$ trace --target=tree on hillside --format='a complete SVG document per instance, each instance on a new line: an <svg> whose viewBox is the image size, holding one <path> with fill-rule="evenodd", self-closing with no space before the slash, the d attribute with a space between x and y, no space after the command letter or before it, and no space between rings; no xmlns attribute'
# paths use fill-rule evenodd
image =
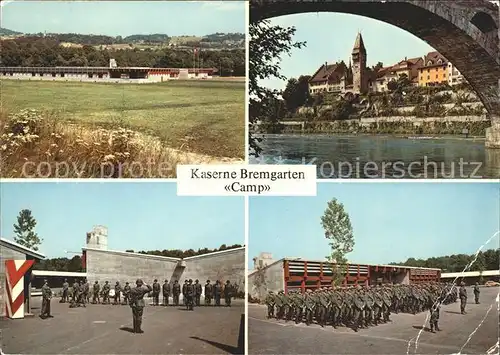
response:
<svg viewBox="0 0 500 355"><path fill-rule="evenodd" d="M285 54L290 55L293 48L301 48L306 44L302 42L293 42L292 38L295 32L295 27L284 28L279 26L272 26L268 20L250 23L249 30L250 41L249 48L250 57L249 62L249 94L250 98L249 107L249 124L251 126L264 118L262 114L261 105L261 101L273 97L277 99L280 92L276 90L265 88L259 85L259 80L274 78L285 80L284 76L280 74L280 67L281 57ZM256 138L252 135L252 127L249 128L249 147L252 155L257 156L261 153L261 149L258 144L260 140Z"/></svg>
<svg viewBox="0 0 500 355"><path fill-rule="evenodd" d="M299 107L307 105L310 103L311 99L309 92L309 88L308 83L311 76L300 76L298 79L294 78L289 79L285 89L282 94L283 99L285 102L286 107L289 112L294 113Z"/></svg>
<svg viewBox="0 0 500 355"><path fill-rule="evenodd" d="M374 67L373 65L373 71L376 73L381 69L383 68L383 64L382 62L378 62Z"/></svg>
<svg viewBox="0 0 500 355"><path fill-rule="evenodd" d="M327 207L321 219L321 224L325 232L325 237L330 240L329 244L331 248L331 252L327 259L334 263L334 272L333 281L336 285L343 279L347 271L345 268L347 261L346 255L353 250L354 244L354 239L353 230L349 216L345 210L343 204L337 201L334 197L332 200L328 202Z"/></svg>
<svg viewBox="0 0 500 355"><path fill-rule="evenodd" d="M19 244L36 251L38 251L38 247L43 240L39 238L35 230L37 222L33 216L31 210L24 209L19 212L17 219L17 224L14 224L14 233L17 235L14 237L14 241Z"/></svg>

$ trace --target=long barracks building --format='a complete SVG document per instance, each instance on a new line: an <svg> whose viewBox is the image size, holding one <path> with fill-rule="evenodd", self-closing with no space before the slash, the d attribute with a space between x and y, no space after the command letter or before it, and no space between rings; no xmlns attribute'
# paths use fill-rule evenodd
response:
<svg viewBox="0 0 500 355"><path fill-rule="evenodd" d="M263 253L258 257L254 258L254 270L248 274L249 292L252 297L261 297L271 291L283 290L287 293L292 290L299 290L304 293L306 289L315 289L326 286L331 286L334 275L334 265L330 262L306 260L299 258L285 258L275 261L269 253ZM342 268L345 273L343 279L343 285L373 285L380 282L389 283L412 284L433 281L440 281L441 275L441 269L411 267L394 265L379 265L357 264L345 264Z"/></svg>
<svg viewBox="0 0 500 355"><path fill-rule="evenodd" d="M107 81L114 82L160 82L172 80L205 79L211 79L216 69L212 68L161 68L139 67L70 67L0 67L0 78L5 79L32 80L67 81L78 81L103 82Z"/></svg>

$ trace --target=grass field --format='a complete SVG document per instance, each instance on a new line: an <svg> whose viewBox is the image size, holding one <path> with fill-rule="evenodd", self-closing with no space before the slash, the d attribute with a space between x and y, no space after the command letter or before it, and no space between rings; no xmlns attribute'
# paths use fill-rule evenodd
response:
<svg viewBox="0 0 500 355"><path fill-rule="evenodd" d="M176 81L154 84L120 84L2 80L1 85L1 93L2 109L11 112L21 109L33 109L47 111L61 123L71 123L84 126L91 129L123 127L158 138L166 146L184 151L217 157L244 158L245 124L244 120L245 104L245 86L243 82L203 81Z"/></svg>

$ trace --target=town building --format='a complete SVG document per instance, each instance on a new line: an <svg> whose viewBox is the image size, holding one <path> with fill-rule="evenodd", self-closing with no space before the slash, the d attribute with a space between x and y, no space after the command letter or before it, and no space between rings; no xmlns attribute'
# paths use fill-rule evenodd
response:
<svg viewBox="0 0 500 355"><path fill-rule="evenodd" d="M448 85L453 86L463 83L466 83L467 81L465 78L452 63L448 62Z"/></svg>
<svg viewBox="0 0 500 355"><path fill-rule="evenodd" d="M433 86L441 84L448 84L449 74L448 64L449 64L448 60L438 52L434 51L435 52L430 52L424 56L424 65L419 68L419 77L418 82L419 86Z"/></svg>

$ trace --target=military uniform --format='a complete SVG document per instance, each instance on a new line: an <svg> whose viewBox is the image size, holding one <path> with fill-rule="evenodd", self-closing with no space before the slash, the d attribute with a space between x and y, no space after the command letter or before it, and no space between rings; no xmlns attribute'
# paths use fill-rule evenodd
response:
<svg viewBox="0 0 500 355"><path fill-rule="evenodd" d="M186 306L188 310L194 310L194 306L195 288L195 284L194 286L191 279L189 279L188 283L186 286L185 296L186 298Z"/></svg>
<svg viewBox="0 0 500 355"><path fill-rule="evenodd" d="M158 306L159 304L160 285L157 280L156 278L152 286L153 306Z"/></svg>
<svg viewBox="0 0 500 355"><path fill-rule="evenodd" d="M67 279L65 279L63 284L62 287L62 297L60 301L60 303L65 303L69 301L69 284L67 281Z"/></svg>
<svg viewBox="0 0 500 355"><path fill-rule="evenodd" d="M48 284L47 280L45 280L44 284L42 287L42 304L40 317L43 319L48 318L52 318L50 304L52 296L52 292Z"/></svg>
<svg viewBox="0 0 500 355"><path fill-rule="evenodd" d="M131 288L128 281L126 283L123 290L124 302L125 305L128 305L130 302L130 294Z"/></svg>
<svg viewBox="0 0 500 355"><path fill-rule="evenodd" d="M106 282L105 280L105 284L103 285L102 292L103 299L102 304L109 304L110 302L109 295L111 288L107 280Z"/></svg>
<svg viewBox="0 0 500 355"><path fill-rule="evenodd" d="M204 291L205 299L205 305L211 305L211 303L213 295L213 286L210 284L210 280L207 280Z"/></svg>
<svg viewBox="0 0 500 355"><path fill-rule="evenodd" d="M131 288L130 295L130 307L132 308L133 322L133 329L134 333L143 333L141 328L142 322L143 310L145 306L144 295L152 291L152 287L148 285L143 284L142 280L138 279L136 282L136 287Z"/></svg>
<svg viewBox="0 0 500 355"><path fill-rule="evenodd" d="M195 294L194 298L195 304L196 306L200 306L201 301L202 287L198 280L195 280L194 289L195 287Z"/></svg>
<svg viewBox="0 0 500 355"><path fill-rule="evenodd" d="M475 298L475 303L478 304L479 304L479 299L480 291L478 283L476 283L474 287L473 291Z"/></svg>
<svg viewBox="0 0 500 355"><path fill-rule="evenodd" d="M187 305L187 298L186 294L187 290L188 280L185 280L185 281L182 287L183 303L185 305Z"/></svg>
<svg viewBox="0 0 500 355"><path fill-rule="evenodd" d="M93 304L97 304L100 303L100 295L99 297L100 290L100 286L98 282L99 281L95 281L94 285L93 286L93 295L92 302Z"/></svg>
<svg viewBox="0 0 500 355"><path fill-rule="evenodd" d="M181 292L181 289L177 279L176 281L175 279L172 290L173 300L174 305L177 306L179 305L179 296Z"/></svg>
<svg viewBox="0 0 500 355"><path fill-rule="evenodd" d="M121 304L121 286L119 282L120 281L117 281L114 287L115 292L114 297L114 305L118 305Z"/></svg>
<svg viewBox="0 0 500 355"><path fill-rule="evenodd" d="M232 292L232 287L229 280L228 279L224 288L224 292L225 304L228 308L229 307L231 306Z"/></svg>
<svg viewBox="0 0 500 355"><path fill-rule="evenodd" d="M467 291L465 287L465 285L462 281L459 291L460 303L461 314L466 314L465 310L467 301Z"/></svg>
<svg viewBox="0 0 500 355"><path fill-rule="evenodd" d="M304 304L305 302L305 320L307 325L311 324L313 320L314 311L315 305L315 300L313 296L312 291L308 289L305 295Z"/></svg>
<svg viewBox="0 0 500 355"><path fill-rule="evenodd" d="M431 315L430 316L430 328L431 332L440 331L438 324L439 318L440 304L440 300L437 300L433 305L430 310Z"/></svg>
<svg viewBox="0 0 500 355"><path fill-rule="evenodd" d="M222 293L222 288L219 280L217 280L216 283L213 288L214 292L215 306L220 306L221 295Z"/></svg>

